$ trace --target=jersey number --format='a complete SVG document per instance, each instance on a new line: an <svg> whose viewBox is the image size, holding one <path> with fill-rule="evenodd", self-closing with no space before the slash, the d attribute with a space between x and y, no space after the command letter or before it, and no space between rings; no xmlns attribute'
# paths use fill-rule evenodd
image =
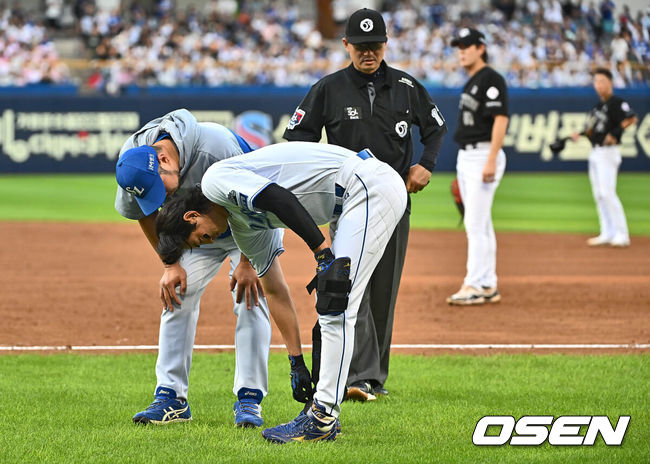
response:
<svg viewBox="0 0 650 464"><path fill-rule="evenodd" d="M472 113L468 111L463 111L463 116L462 114L463 121L463 125L466 126L474 126L474 118Z"/></svg>

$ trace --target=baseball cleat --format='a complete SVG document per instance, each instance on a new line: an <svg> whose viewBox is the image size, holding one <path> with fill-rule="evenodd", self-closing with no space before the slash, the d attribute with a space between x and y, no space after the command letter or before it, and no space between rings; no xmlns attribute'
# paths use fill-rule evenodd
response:
<svg viewBox="0 0 650 464"><path fill-rule="evenodd" d="M598 235L600 236L589 238L587 241L588 246L592 246L592 247L609 245L610 243L610 239L605 237L601 235Z"/></svg>
<svg viewBox="0 0 650 464"><path fill-rule="evenodd" d="M497 303L501 301L501 296L496 286L494 287L484 287L486 286L482 287L483 292L483 296L485 300L486 303Z"/></svg>
<svg viewBox="0 0 650 464"><path fill-rule="evenodd" d="M243 399L235 402L233 409L235 420L235 426L246 428L256 428L262 426L264 422L261 413L261 405L252 399Z"/></svg>
<svg viewBox="0 0 650 464"><path fill-rule="evenodd" d="M372 387L372 394L376 396L376 397L381 396L386 396L390 393L381 385L377 384Z"/></svg>
<svg viewBox="0 0 650 464"><path fill-rule="evenodd" d="M459 305L463 306L483 304L487 301L486 300L483 291L477 289L471 286L463 285L459 291L446 299L447 303L451 305Z"/></svg>
<svg viewBox="0 0 650 464"><path fill-rule="evenodd" d="M334 440L339 432L340 425L337 419L332 416L325 414L322 407L317 406L313 406L307 413L302 412L291 422L279 425L262 431L262 436L267 440L274 443L282 444L292 442L306 442L329 441Z"/></svg>
<svg viewBox="0 0 650 464"><path fill-rule="evenodd" d="M135 414L132 420L137 424L148 424L163 425L175 422L186 422L192 419L188 402L184 400L176 398L176 393L173 389L165 387L157 387L155 394L155 399L145 410Z"/></svg>
<svg viewBox="0 0 650 464"><path fill-rule="evenodd" d="M622 236L616 236L608 243L613 247L622 248L630 246L630 241L628 237Z"/></svg>
<svg viewBox="0 0 650 464"><path fill-rule="evenodd" d="M360 381L352 384L347 387L347 393L344 399L351 401L358 401L363 402L376 400L376 396L373 394L372 387L369 382L365 381Z"/></svg>

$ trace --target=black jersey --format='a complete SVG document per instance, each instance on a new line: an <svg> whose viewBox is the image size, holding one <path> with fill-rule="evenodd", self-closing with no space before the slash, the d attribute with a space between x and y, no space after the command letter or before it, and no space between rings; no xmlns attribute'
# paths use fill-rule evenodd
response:
<svg viewBox="0 0 650 464"><path fill-rule="evenodd" d="M453 139L461 146L474 143L490 141L495 115L508 115L508 100L506 83L503 77L490 67L485 66L470 78L463 89L459 104L459 116L457 128Z"/></svg>
<svg viewBox="0 0 650 464"><path fill-rule="evenodd" d="M403 176L407 175L412 161L413 149L411 134L412 125L419 126L421 139L425 146L432 140L441 140L447 129L444 119L425 88L416 80L406 73L386 65L382 61L381 70L384 76L369 89L369 81L354 69L353 65L324 77L313 86L297 108L283 135L288 141L307 141L318 142L325 126L328 143L338 145L358 152L368 147L378 159L387 163ZM439 142L433 159L423 159L419 164L432 171L439 148Z"/></svg>
<svg viewBox="0 0 650 464"><path fill-rule="evenodd" d="M589 140L595 146L602 145L607 134L611 134L616 140L617 144L620 143L620 139L623 131L620 125L623 120L635 116L628 103L619 97L613 95L605 102L600 101L590 112L586 128Z"/></svg>

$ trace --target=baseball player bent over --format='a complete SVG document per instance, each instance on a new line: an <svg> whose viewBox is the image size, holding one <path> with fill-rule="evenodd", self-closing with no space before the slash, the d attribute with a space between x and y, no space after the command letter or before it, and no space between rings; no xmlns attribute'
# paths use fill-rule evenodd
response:
<svg viewBox="0 0 650 464"><path fill-rule="evenodd" d="M268 355L271 337L269 309L282 333L290 355L294 396L307 401L311 394L311 379L302 359L297 319L279 263L275 258L283 251L281 230L263 231L268 246L249 255L259 265L255 270L241 254L229 230L224 230L215 240L183 253L175 263L166 266L160 285L160 294L163 306L159 336L159 352L156 367L157 384L153 404L133 417L135 423L163 424L191 420L191 413L187 401L188 383L201 296L209 282L217 273L226 258L230 258L230 283L237 322L235 334L236 361L233 391L238 398L234 405L235 426L256 427L263 425L260 402L267 393ZM154 249L158 246L155 223L159 208L168 196L192 188L199 182L210 165L220 160L239 155L250 150L245 141L225 127L212 123L198 123L190 112L180 109L150 122L128 139L122 148L116 169L118 185L115 207L122 216L137 220Z"/></svg>
<svg viewBox="0 0 650 464"><path fill-rule="evenodd" d="M407 195L403 180L390 166L378 160L366 149L358 153L338 146L306 142L291 142L268 146L247 154L218 162L208 169L202 180L201 189L173 199L162 208L157 219L156 230L159 238L158 251L166 262L173 263L186 252L184 246L196 247L217 237L230 227L232 234L242 253L249 258L254 267L262 266L257 257L272 244L267 233L278 228L288 227L298 234L314 253L317 264L317 275L307 288L316 289L317 299L316 307L322 332L321 372L312 406L290 422L262 431L263 437L272 442L334 440L338 432L338 418L354 344L356 316L365 287L406 207ZM331 246L327 242L316 225L330 222Z"/></svg>
<svg viewBox="0 0 650 464"><path fill-rule="evenodd" d="M608 245L615 247L626 247L630 245L630 239L624 209L616 193L617 175L622 160L620 150L618 146L624 130L637 122L637 118L627 102L613 94L612 74L608 69L598 68L594 73L593 82L594 88L600 100L591 111L584 134L588 137L593 146L588 161L588 171L593 195L597 208L600 226L600 235L590 238L587 242L589 246L597 246ZM574 141L578 139L579 135L575 133L571 135Z"/></svg>
<svg viewBox="0 0 650 464"><path fill-rule="evenodd" d="M501 297L497 289L496 260L496 238L492 222L491 211L495 192L505 171L506 159L502 146L508 123L508 107L507 90L504 78L487 65L486 37L476 29L463 28L451 42L452 46L458 48L459 61L470 77L463 89L460 100L458 124L454 139L460 146L457 159L457 179L464 207L464 222L468 244L466 268L467 272L460 290L445 300L452 305L470 305L499 302Z"/></svg>

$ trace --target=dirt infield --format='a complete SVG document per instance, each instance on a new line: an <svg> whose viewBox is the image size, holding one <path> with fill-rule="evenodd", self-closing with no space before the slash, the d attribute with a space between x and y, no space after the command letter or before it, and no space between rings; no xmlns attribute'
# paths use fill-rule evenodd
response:
<svg viewBox="0 0 650 464"><path fill-rule="evenodd" d="M468 308L449 307L444 301L447 296L457 290L464 274L466 247L464 231L436 232L412 231L397 307L393 343L441 344L580 343L629 344L650 342L650 238L633 237L633 245L628 249L587 248L584 235L498 233L498 270L503 301L498 304ZM0 223L2 268L0 275L3 288L0 304L0 346L57 345L152 345L157 343L160 308L157 286L162 273L160 264L136 224L102 224ZM223 268L204 294L196 344L233 344L235 323L226 273ZM313 274L314 262L309 252L296 236L288 232L285 241L286 252L280 258L299 313L303 343L310 343L311 328L316 318L313 301L303 288ZM282 343L279 331L274 326L273 343Z"/></svg>

